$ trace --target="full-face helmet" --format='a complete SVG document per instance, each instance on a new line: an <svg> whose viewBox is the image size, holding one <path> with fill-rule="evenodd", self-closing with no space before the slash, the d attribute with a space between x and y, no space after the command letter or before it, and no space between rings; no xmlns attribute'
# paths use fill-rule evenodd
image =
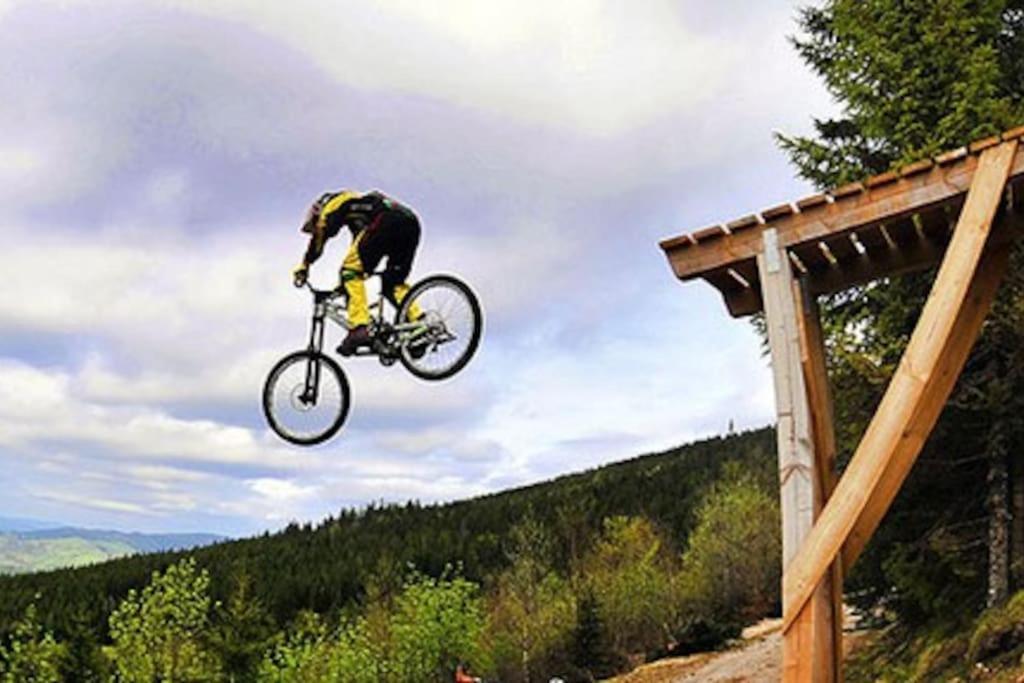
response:
<svg viewBox="0 0 1024 683"><path fill-rule="evenodd" d="M336 192L325 192L312 202L307 211L301 228L301 232L312 233L318 219L325 205L339 193Z"/></svg>

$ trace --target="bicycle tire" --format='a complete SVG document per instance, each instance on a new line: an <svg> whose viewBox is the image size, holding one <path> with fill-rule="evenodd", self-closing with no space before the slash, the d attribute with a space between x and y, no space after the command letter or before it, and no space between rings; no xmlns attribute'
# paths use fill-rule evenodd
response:
<svg viewBox="0 0 1024 683"><path fill-rule="evenodd" d="M432 371L423 367L422 361L425 356L414 359L406 345L399 349L399 360L410 373L421 379L429 381L440 381L451 377L463 369L473 357L478 347L482 335L483 323L482 309L476 296L470 287L457 277L445 274L439 274L426 277L414 285L403 300L395 317L395 325L400 324L407 319L409 308L426 292L434 288L448 288L462 296L472 318L468 344L454 362L440 370Z"/></svg>
<svg viewBox="0 0 1024 683"><path fill-rule="evenodd" d="M279 437L295 445L309 446L321 443L332 437L341 429L347 418L351 404L351 392L346 375L336 361L322 353L308 350L300 350L292 353L280 359L269 372L264 384L262 405L264 414L268 424ZM328 416L329 420L324 428L307 435L297 434L283 423L276 411L274 401L279 382L284 374L294 363L312 359L321 364L321 373L325 367L334 376L339 391L337 407ZM290 401L294 404L294 390L298 387L294 387L288 391Z"/></svg>

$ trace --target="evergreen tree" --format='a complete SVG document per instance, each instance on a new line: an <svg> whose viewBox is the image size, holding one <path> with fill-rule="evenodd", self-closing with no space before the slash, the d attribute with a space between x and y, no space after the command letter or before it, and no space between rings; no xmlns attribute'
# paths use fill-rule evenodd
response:
<svg viewBox="0 0 1024 683"><path fill-rule="evenodd" d="M802 11L800 24L804 34L793 41L801 56L822 79L843 110L838 118L815 121L816 138L778 138L801 174L821 188L840 185L1011 127L1024 121L1024 4L1018 0L944 0L937 2L882 0L832 0ZM984 525L963 524L983 517L988 463L1011 455L1006 444L1024 444L1024 356L1023 296L1024 262L1018 253L988 323L954 395L908 483L854 572L853 585L867 601L901 588L896 604L905 617L925 618L958 603L951 615L967 615L984 597L985 557L969 550L985 540ZM830 297L825 315L840 444L846 458L856 445L904 348L929 288L931 273L872 284ZM999 524L1005 511L989 510Z"/></svg>
<svg viewBox="0 0 1024 683"><path fill-rule="evenodd" d="M97 683L110 680L112 674L111 663L104 653L94 628L92 616L83 610L77 610L70 616L68 630L64 639L67 648L63 671L65 680L80 683Z"/></svg>
<svg viewBox="0 0 1024 683"><path fill-rule="evenodd" d="M587 672L590 681L607 677L615 673L609 662L607 638L597 599L591 589L585 589L577 602L577 615L576 624L573 634L572 663L581 670Z"/></svg>
<svg viewBox="0 0 1024 683"><path fill-rule="evenodd" d="M226 603L218 607L211 642L212 648L219 656L224 668L224 672L230 681L244 681L251 680L258 664L267 648L275 630L275 625L259 599L253 595L250 576L243 571L235 576L235 583L233 591Z"/></svg>
<svg viewBox="0 0 1024 683"><path fill-rule="evenodd" d="M690 532L700 492L716 479L728 462L741 462L744 469L776 476L772 429L760 429L725 438L714 438L518 489L447 504L374 505L364 509L345 510L317 525L292 525L281 531L182 552L168 552L131 556L91 566L30 575L0 576L0 636L8 635L28 604L35 602L40 621L61 638L69 632L71 616L79 612L88 618L100 642L109 642L108 624L111 610L132 590L140 590L152 576L189 555L211 573L210 599L228 603L233 583L232 572L243 565L251 580L251 590L281 630L305 609L329 615L356 609L374 582L391 593L398 593L410 565L430 576L440 577L449 563L459 562L466 578L480 584L502 572L512 563L507 551L509 531L530 513L554 535L550 557L552 568L563 576L585 554L605 518L618 515L645 515L679 542Z"/></svg>

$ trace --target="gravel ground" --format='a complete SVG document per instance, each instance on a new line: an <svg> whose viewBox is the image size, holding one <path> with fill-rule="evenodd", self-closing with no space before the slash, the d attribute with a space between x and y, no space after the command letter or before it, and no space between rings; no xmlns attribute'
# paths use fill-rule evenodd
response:
<svg viewBox="0 0 1024 683"><path fill-rule="evenodd" d="M610 683L733 683L775 683L781 679L781 619L766 620L744 630L741 641L733 648L719 652L697 654L685 657L661 660L642 666L630 673L613 679ZM844 646L848 654L853 643L861 637L859 633L846 633Z"/></svg>

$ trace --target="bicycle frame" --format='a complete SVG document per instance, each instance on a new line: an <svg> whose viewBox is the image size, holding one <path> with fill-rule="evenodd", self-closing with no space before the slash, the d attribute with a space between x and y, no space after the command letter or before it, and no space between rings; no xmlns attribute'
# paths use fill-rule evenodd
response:
<svg viewBox="0 0 1024 683"><path fill-rule="evenodd" d="M375 301L368 305L371 315L371 328L374 332L375 342L371 348L359 350L353 355L360 356L375 355L392 359L397 358L397 349L429 331L429 326L421 321L413 321L397 324L389 324L384 317L386 299L382 287ZM348 318L346 303L339 303L334 299L347 298L340 290L317 290L306 282L306 287L314 294L314 310L307 349L318 353L322 351L326 318L347 331L353 328ZM382 336L389 336L397 335L393 344L377 343ZM384 273L376 272L366 277L379 277ZM307 378L307 390L315 389L316 384L311 387Z"/></svg>

